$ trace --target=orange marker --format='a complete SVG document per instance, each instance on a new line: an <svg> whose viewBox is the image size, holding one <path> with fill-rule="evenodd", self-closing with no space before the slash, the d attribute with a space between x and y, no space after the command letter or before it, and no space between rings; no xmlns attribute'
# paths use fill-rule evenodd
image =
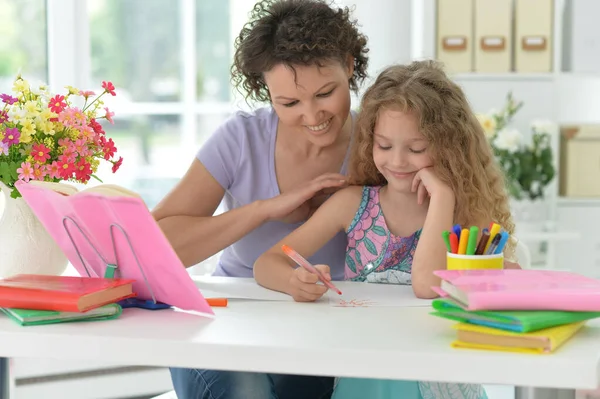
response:
<svg viewBox="0 0 600 399"><path fill-rule="evenodd" d="M227 298L206 298L207 303L212 307L227 307L228 303L228 302Z"/></svg>

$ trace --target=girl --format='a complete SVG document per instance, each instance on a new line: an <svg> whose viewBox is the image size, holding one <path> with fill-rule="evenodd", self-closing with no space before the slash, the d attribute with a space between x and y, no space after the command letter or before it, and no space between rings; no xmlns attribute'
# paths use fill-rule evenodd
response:
<svg viewBox="0 0 600 399"><path fill-rule="evenodd" d="M304 256L310 256L343 229L347 236L345 278L349 280L398 284L411 284L417 298L432 298L437 295L430 288L440 284L432 271L445 268L446 247L441 237L444 230L450 230L453 224L487 226L492 219L512 234L514 227L510 213L502 174L495 161L488 142L461 89L446 76L440 66L431 61L419 61L406 66L392 66L383 71L364 95L357 123L357 136L351 148L350 171L351 182L356 185L339 191L323 204L308 221L260 257L255 263L254 272L257 282L265 287L290 294L296 301L314 301L323 295L328 288L316 283L317 278L302 268L294 269L294 264L281 250L281 245L287 244ZM336 398L374 397L378 389L385 385L385 391L403 398L411 397L424 398L460 397L480 399L487 396L480 385L341 379L334 392ZM512 259L515 244L511 241L505 248L506 259ZM329 265L317 265L327 276Z"/></svg>

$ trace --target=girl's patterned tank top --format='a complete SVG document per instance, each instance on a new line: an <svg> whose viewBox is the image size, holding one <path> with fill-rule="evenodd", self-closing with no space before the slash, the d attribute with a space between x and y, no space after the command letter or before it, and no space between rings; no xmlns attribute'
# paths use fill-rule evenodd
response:
<svg viewBox="0 0 600 399"><path fill-rule="evenodd" d="M421 233L420 229L408 237L399 237L392 234L388 228L380 205L379 194L380 186L364 186L362 192L362 200L353 220L347 231L348 243L346 254L345 280L411 285L411 268L416 247Z"/></svg>

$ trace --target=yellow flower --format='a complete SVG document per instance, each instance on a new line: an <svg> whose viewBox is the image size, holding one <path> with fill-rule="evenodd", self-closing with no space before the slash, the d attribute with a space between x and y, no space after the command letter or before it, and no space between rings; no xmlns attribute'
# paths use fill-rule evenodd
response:
<svg viewBox="0 0 600 399"><path fill-rule="evenodd" d="M69 92L69 94L71 94L75 95L79 93L79 90L76 88L72 86L65 86L65 88L67 88Z"/></svg>
<svg viewBox="0 0 600 399"><path fill-rule="evenodd" d="M20 122L22 127L21 130L21 135L25 134L26 135L31 135L35 134L35 127L36 127L34 123L31 119L26 119Z"/></svg>
<svg viewBox="0 0 600 399"><path fill-rule="evenodd" d="M55 118L58 116L54 113L48 108L44 108L38 115L36 119L36 123L41 124L39 123L44 123L49 122L50 119Z"/></svg>
<svg viewBox="0 0 600 399"><path fill-rule="evenodd" d="M24 131L21 131L20 139L20 143L26 143L24 144L30 143L32 139L31 134L28 133Z"/></svg>
<svg viewBox="0 0 600 399"><path fill-rule="evenodd" d="M47 135L53 135L56 133L54 129L54 124L51 122L43 122L40 124L38 124L39 128Z"/></svg>
<svg viewBox="0 0 600 399"><path fill-rule="evenodd" d="M16 93L25 93L29 91L29 84L26 80L22 79L16 79L13 85L13 91Z"/></svg>
<svg viewBox="0 0 600 399"><path fill-rule="evenodd" d="M495 134L496 130L496 123L495 119L485 114L476 114L477 118L479 121L487 137L490 138Z"/></svg>
<svg viewBox="0 0 600 399"><path fill-rule="evenodd" d="M37 102L32 101L28 101L24 104L23 108L25 109L26 113L26 117L31 118L35 118L39 113L38 105Z"/></svg>

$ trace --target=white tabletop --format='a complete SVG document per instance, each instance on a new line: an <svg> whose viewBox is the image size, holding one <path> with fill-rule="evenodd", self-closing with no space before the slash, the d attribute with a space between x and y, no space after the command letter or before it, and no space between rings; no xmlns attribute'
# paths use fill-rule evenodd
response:
<svg viewBox="0 0 600 399"><path fill-rule="evenodd" d="M210 319L171 310L151 311L127 308L119 320L29 327L21 327L5 317L0 317L0 357L41 357L71 359L91 359L126 365L170 366L304 374L447 381L561 388L595 388L599 385L600 323L592 323L556 353L551 355L525 355L497 352L452 349L449 345L455 335L450 322L430 315L427 307L334 308L325 303L307 304L288 302L231 301L228 308L215 308L217 317Z"/></svg>

